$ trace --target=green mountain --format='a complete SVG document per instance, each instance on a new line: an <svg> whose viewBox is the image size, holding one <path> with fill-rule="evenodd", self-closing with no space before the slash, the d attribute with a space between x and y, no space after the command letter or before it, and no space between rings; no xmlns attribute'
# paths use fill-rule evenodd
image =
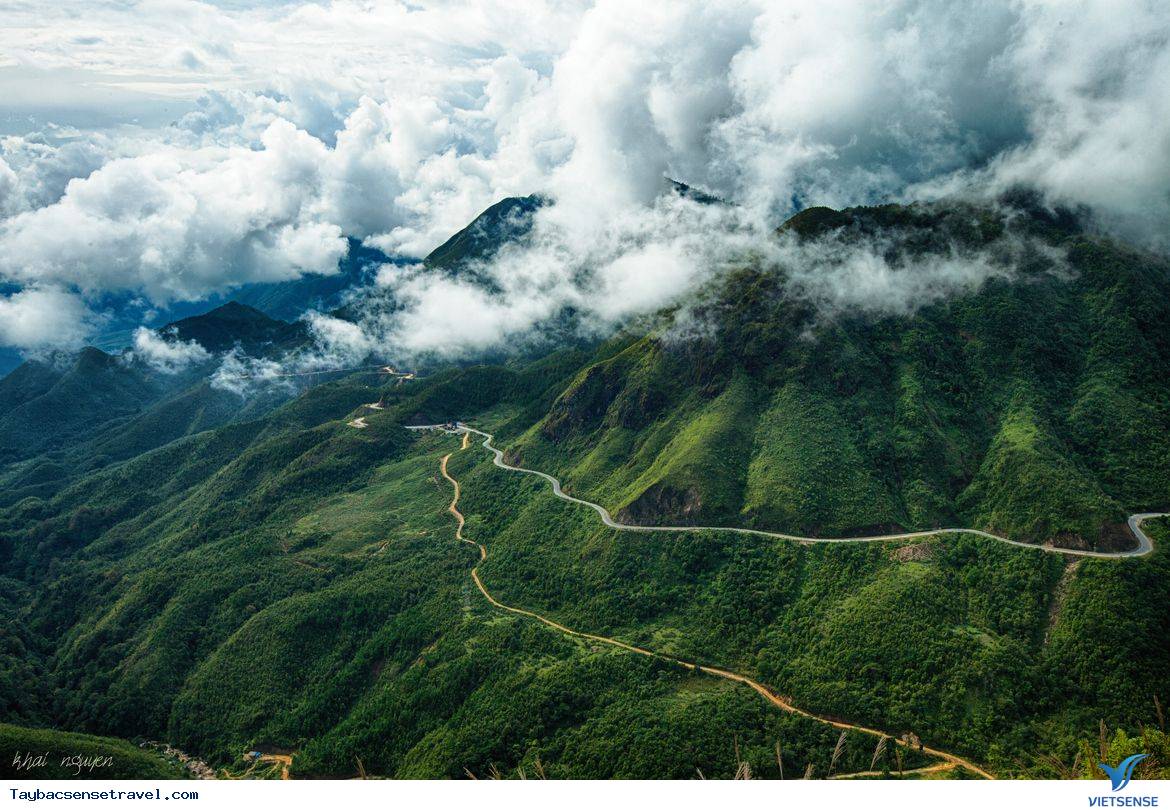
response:
<svg viewBox="0 0 1170 810"><path fill-rule="evenodd" d="M254 308L233 300L204 314L179 320L167 325L162 331L174 333L181 341L194 340L210 352L224 352L237 346L250 355L272 355L295 348L307 342L309 336L303 323L291 323L271 318Z"/></svg>
<svg viewBox="0 0 1170 810"><path fill-rule="evenodd" d="M88 346L72 359L61 358L61 366L29 360L0 382L0 461L14 460L82 441L92 432L131 416L160 394L160 387L113 356Z"/></svg>
<svg viewBox="0 0 1170 810"><path fill-rule="evenodd" d="M668 328L613 342L579 372L540 421L516 437L515 454L573 483L577 491L634 521L755 526L811 535L864 534L879 530L974 526L1026 541L1111 550L1132 542L1123 520L1128 513L1170 504L1170 398L1163 380L1170 367L1166 262L1102 240L1054 229L1044 233L1044 245L1067 252L1067 268L1024 267L1015 281L993 279L976 292L891 318L824 313L791 298L783 274L750 266L739 269L695 309L710 327L708 338L674 341ZM962 232L971 225L966 214L891 207L831 213L851 223L850 240L872 229L898 227L897 250L927 252L966 237L969 250L991 249L1004 223L986 222L987 234ZM785 227L799 228L820 212L807 212Z"/></svg>
<svg viewBox="0 0 1170 810"><path fill-rule="evenodd" d="M288 387L266 387L245 398L209 384L208 377L220 361L217 355L188 369L165 373L130 355L110 355L90 346L75 355L59 354L45 361L29 360L0 381L0 504L14 503L28 496L46 497L79 477L192 434L264 413L296 393ZM229 303L207 313L171 323L159 330L167 339L194 340L216 354L236 348L256 357L279 357L306 344L308 336L303 324L278 321L244 305Z"/></svg>
<svg viewBox="0 0 1170 810"><path fill-rule="evenodd" d="M530 231L533 213L547 202L539 196L531 196L506 198L492 205L469 224L425 257L424 264L430 268L444 271L453 274L470 274L478 279L475 269L475 263L490 260L504 244L522 239Z"/></svg>
<svg viewBox="0 0 1170 810"><path fill-rule="evenodd" d="M403 383L358 373L307 389L284 403L220 420L175 419L175 435L133 420L103 439L118 452L76 445L72 465L85 467L87 453L122 456L0 506L0 611L10 632L0 639L0 699L10 724L168 742L219 767L243 769L240 752L263 746L293 751L293 776L464 777L467 773L564 777L730 777L745 766L760 777L911 771L939 761L909 737L1000 776L1061 777L1105 724L1125 746L1159 724L1170 687L1170 520L1146 522L1156 552L1131 559L1072 557L954 533L885 543L811 544L718 531L634 533L606 527L593 510L555 498L544 480L496 468L487 451L454 435L405 431L401 425L462 420L494 434L509 463L555 474L571 495L597 502L628 523L747 527L823 537L965 525L1028 542L1102 551L1132 547L1125 516L1170 507L1170 270L1164 260L1083 231L1072 220L1021 207L995 211L936 205L804 212L776 237L815 248L880 238L891 266L905 272L931 257L986 257L1011 269L974 288L892 315L826 309L804 293L808 268L765 266L748 256L686 304L688 321L706 327L680 334L671 311L601 342L511 363L446 368ZM911 741L907 748L784 710L746 686L695 666L755 679L782 702ZM5 396L44 396L60 383L55 369L30 368L0 385ZM446 456L468 538L485 552L456 540ZM1138 777L1167 767L1155 756ZM661 655L637 655L606 638ZM531 615L589 635L569 635Z"/></svg>

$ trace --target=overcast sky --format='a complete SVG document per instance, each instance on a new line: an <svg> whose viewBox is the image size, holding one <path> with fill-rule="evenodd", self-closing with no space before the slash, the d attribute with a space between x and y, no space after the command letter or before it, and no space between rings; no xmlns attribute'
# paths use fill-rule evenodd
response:
<svg viewBox="0 0 1170 810"><path fill-rule="evenodd" d="M500 265L504 298L407 271L383 281L413 303L409 321L377 335L347 335L352 342L384 339L487 347L567 303L587 306L603 322L662 305L698 282L715 249L698 234L716 227L738 246L806 204L839 206L958 193L987 195L1014 183L1035 187L1056 202L1086 205L1120 235L1163 250L1170 221L1170 5L1161 0L948 3L881 0L646 2L307 3L86 0L60 4L0 0L0 343L28 349L76 345L99 324L108 293L140 296L149 306L196 299L247 282L334 272L350 235L393 253L422 256L500 197L540 192L558 201L540 220L535 251ZM659 199L665 174L738 203L735 223ZM573 286L586 263L594 270L592 293Z"/></svg>

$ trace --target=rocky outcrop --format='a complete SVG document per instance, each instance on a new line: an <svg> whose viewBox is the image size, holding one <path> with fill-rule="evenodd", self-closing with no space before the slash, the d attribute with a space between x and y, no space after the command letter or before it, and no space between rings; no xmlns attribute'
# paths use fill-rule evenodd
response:
<svg viewBox="0 0 1170 810"><path fill-rule="evenodd" d="M618 511L616 516L617 521L640 525L660 524L673 522L681 525L696 524L702 513L702 501L698 492L693 489L680 490L665 484L659 483L651 486L633 501Z"/></svg>

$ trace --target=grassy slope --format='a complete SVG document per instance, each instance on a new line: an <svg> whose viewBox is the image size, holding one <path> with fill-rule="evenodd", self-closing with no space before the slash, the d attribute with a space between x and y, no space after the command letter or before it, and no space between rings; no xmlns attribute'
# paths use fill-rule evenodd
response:
<svg viewBox="0 0 1170 810"><path fill-rule="evenodd" d="M221 461L201 472L176 470L179 480L161 488L160 504L104 530L70 566L70 574L46 576L21 619L56 650L43 662L56 689L44 711L61 723L112 733L165 735L186 749L228 764L247 746L267 743L301 750L295 768L302 774L349 774L359 756L371 773L436 776L533 766L536 758L555 775L683 775L693 765L722 776L734 771L733 744L706 724L725 715L757 770L766 771L776 736L785 741L790 773L811 762L822 774L835 737L817 725L775 716L753 694L562 639L526 620L501 616L486 606L467 580L470 550L454 543L444 510L450 492L436 477L438 455L456 447L454 439L426 439L413 446L394 426L433 394L421 384L360 432L331 423L309 428L325 391L255 427L209 435L226 444ZM589 513L554 500L538 483L496 470L481 449L458 454L452 472L464 482L469 535L487 540L491 554L483 575L503 599L544 611L582 629L607 632L685 657L754 671L806 706L925 736L1007 768L1044 728L1044 750L1062 750L1104 705L1099 670L1090 666L1074 700L1050 688L1058 672L1073 672L1066 657L1089 660L1114 641L1105 627L1093 626L1075 650L1049 658L1065 641L1040 642L1060 564L1051 556L966 541L933 543L933 560L902 564L881 547L812 547L701 535L641 537L604 530ZM1148 644L1160 594L1149 580L1131 585L1136 598L1116 601L1114 621L1131 622L1130 644ZM1120 701L1108 703L1111 726L1150 714ZM328 485L296 486L306 469L332 469ZM1139 647L1120 650L1157 672L1159 652ZM1093 579L1068 599L1111 599ZM862 766L873 743L857 737L848 749ZM1137 572L1164 556L1103 568ZM517 410L503 401L493 411L504 421ZM642 745L621 757L616 739ZM1164 676L1142 672L1151 688ZM118 469L133 482L134 463ZM246 448L232 454L229 435Z"/></svg>
<svg viewBox="0 0 1170 810"><path fill-rule="evenodd" d="M1001 424L972 483L958 496L961 510L972 516L976 524L995 531L1013 529L1015 537L1036 542L1106 524L1122 512L1120 505L1103 492L1100 484L1055 439L1050 428L1042 421L1026 395L1017 395L1007 407Z"/></svg>
<svg viewBox="0 0 1170 810"><path fill-rule="evenodd" d="M43 729L35 729L0 723L0 777L11 779L62 779L83 778L106 779L173 779L186 777L186 771L179 765L121 739ZM18 757L22 760L29 754L35 757L45 754L45 764L19 770L13 763ZM99 762L100 766L91 767L83 762L63 763L63 759L74 760L75 756Z"/></svg>
<svg viewBox="0 0 1170 810"><path fill-rule="evenodd" d="M757 426L748 467L748 483L742 509L756 526L812 525L817 533L839 534L860 528L887 526L896 523L897 504L865 463L856 432L849 426L832 401L805 391L795 382L780 389L770 401Z"/></svg>

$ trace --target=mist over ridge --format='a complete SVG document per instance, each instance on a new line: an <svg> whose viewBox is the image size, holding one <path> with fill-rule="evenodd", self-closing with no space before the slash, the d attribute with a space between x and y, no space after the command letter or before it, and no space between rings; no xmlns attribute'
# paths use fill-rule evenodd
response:
<svg viewBox="0 0 1170 810"><path fill-rule="evenodd" d="M29 352L80 345L114 315L109 296L137 297L145 314L259 283L334 275L356 239L401 260L376 278L399 299L394 318L366 318L359 332L311 315L326 352L368 349L458 357L528 338L531 327L571 307L591 333L678 302L745 253L775 253L774 228L800 209L946 199L988 204L1014 188L1032 189L1045 206L1079 209L1092 227L1162 252L1170 216L1170 125L1156 113L1170 98L1170 12L1159 3L983 4L976 13L952 3L900 2L779 6L742 2L641 4L636 10L619 3L431 8L347 4L222 9L194 4L160 18L156 43L133 41L134 18L115 6L94 2L87 19L17 17L0 78L17 88L8 111L29 110L28 128L0 141L0 344ZM894 277L884 266L878 245L861 243L839 253L833 289L810 290L823 303L906 310L1000 272L964 255ZM495 202L524 194L553 201L534 212L529 235L502 248L478 273L494 282L488 289L410 265ZM85 85L121 87L134 98L113 103L102 126L79 116L78 92ZM668 177L729 203L717 207L669 192ZM167 124L139 123L143 104L174 111ZM291 43L311 27L320 39L310 51ZM32 78L58 105L32 103ZM111 78L151 74L148 90ZM800 257L788 250L783 258L824 266L826 256ZM67 46L88 25L84 48Z"/></svg>

